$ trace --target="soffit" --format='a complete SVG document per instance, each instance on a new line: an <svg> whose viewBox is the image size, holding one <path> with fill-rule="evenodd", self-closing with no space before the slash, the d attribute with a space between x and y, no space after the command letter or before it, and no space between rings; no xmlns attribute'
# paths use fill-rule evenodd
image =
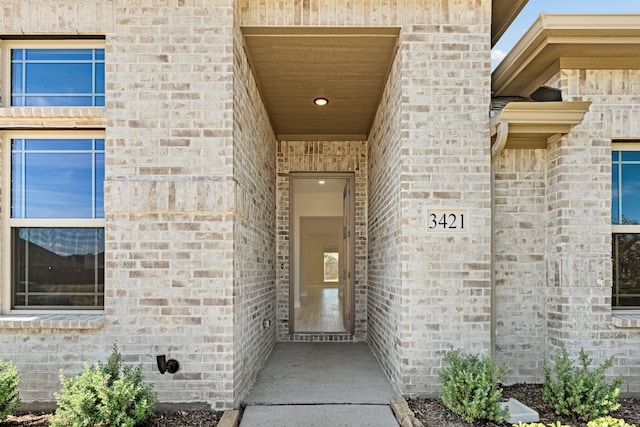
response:
<svg viewBox="0 0 640 427"><path fill-rule="evenodd" d="M494 96L529 96L534 90L543 85L561 69L633 69L640 68L639 46L640 42L640 15L550 15L542 14L492 74L492 87Z"/></svg>
<svg viewBox="0 0 640 427"><path fill-rule="evenodd" d="M494 46L525 5L527 4L528 0L493 0L492 5L491 45Z"/></svg>
<svg viewBox="0 0 640 427"><path fill-rule="evenodd" d="M398 45L399 27L242 27L244 47L274 131L279 140L307 140L312 139L363 140L368 136ZM323 107L314 106L313 100L319 97L329 98L329 104Z"/></svg>

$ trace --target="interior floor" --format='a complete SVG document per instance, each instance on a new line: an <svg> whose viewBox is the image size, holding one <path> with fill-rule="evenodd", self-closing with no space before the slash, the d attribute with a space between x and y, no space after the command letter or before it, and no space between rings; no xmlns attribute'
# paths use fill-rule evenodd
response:
<svg viewBox="0 0 640 427"><path fill-rule="evenodd" d="M332 287L309 287L307 290L307 295L300 297L301 306L295 310L295 332L345 332L341 307L342 305L342 299L339 295L338 288Z"/></svg>

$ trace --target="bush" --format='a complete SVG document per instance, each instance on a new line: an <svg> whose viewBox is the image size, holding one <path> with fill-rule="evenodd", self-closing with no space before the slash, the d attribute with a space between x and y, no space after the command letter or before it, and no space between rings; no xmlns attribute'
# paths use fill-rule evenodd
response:
<svg viewBox="0 0 640 427"><path fill-rule="evenodd" d="M11 361L6 362L0 361L0 421L4 421L11 412L21 403L18 392L19 375L16 369L13 365Z"/></svg>
<svg viewBox="0 0 640 427"><path fill-rule="evenodd" d="M626 423L624 419L619 419L608 416L606 417L602 417L592 421L588 421L587 427L636 427L635 424L630 424Z"/></svg>
<svg viewBox="0 0 640 427"><path fill-rule="evenodd" d="M497 385L506 372L504 367L497 367L488 356L482 357L475 355L462 355L459 350L450 350L445 354L444 359L449 366L440 372L440 377L442 381L440 396L445 406L462 417L465 421L470 423L480 419L501 422L508 416L508 410L500 407L502 395L502 389Z"/></svg>
<svg viewBox="0 0 640 427"><path fill-rule="evenodd" d="M62 384L61 390L54 394L58 401L58 408L50 420L50 427L85 426L122 427L132 427L144 420L151 414L156 400L151 385L142 385L141 365L134 368L128 366L122 367L122 359L115 344L112 353L105 366L99 362L91 367L84 365L84 372L77 376L68 378L61 372L59 377Z"/></svg>
<svg viewBox="0 0 640 427"><path fill-rule="evenodd" d="M590 371L591 358L589 358L582 348L579 355L580 366L576 368L568 358L567 351L563 348L561 354L557 354L554 369L557 378L553 379L546 360L543 367L544 378L543 391L543 400L552 405L556 412L570 416L575 420L590 421L606 415L620 406L619 399L619 387L623 378L617 377L610 385L605 381L604 371L612 366L614 358L609 358L597 369Z"/></svg>

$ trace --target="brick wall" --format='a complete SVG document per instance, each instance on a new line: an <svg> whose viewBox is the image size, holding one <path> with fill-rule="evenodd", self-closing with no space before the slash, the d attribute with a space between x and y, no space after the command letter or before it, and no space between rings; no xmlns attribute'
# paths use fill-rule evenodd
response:
<svg viewBox="0 0 640 427"><path fill-rule="evenodd" d="M476 351L488 351L490 347L491 320L490 315L491 283L490 249L491 243L490 168L488 114L490 95L490 22L491 2L487 0L382 2L364 0L349 2L322 0L295 2L240 0L242 25L380 25L402 26L399 54L402 62L393 79L400 79L401 105L386 104L379 115L399 115L400 142L383 140L387 134L379 130L370 152L372 165L369 200L373 203L391 202L398 216L384 218L384 229L375 229L385 208L379 205L370 212L371 229L377 239L368 255L379 258L391 239L400 239L394 252L387 255L396 262L379 265L367 287L374 297L369 307L373 310L381 310L385 299L400 297L394 303L398 311L371 323L373 348L395 386L406 394L435 394L439 385L438 373L443 353L450 345ZM470 208L473 223L470 234L464 236L426 235L426 208L441 206ZM278 233L287 236L288 182L278 164ZM278 276L278 338L284 340L288 325L280 313L288 313L288 276ZM394 154L382 154L387 144L400 150L399 165L392 167L401 174L399 181L384 185L382 167L387 167ZM288 272L288 242L279 236L278 256ZM391 349L384 349L390 337L383 344L382 335L393 328L398 332ZM388 131L389 137L396 137L399 131ZM381 285L382 278L392 281ZM391 113L387 108L400 108Z"/></svg>
<svg viewBox="0 0 640 427"><path fill-rule="evenodd" d="M271 351L275 343L276 272L275 231L276 181L275 160L276 141L244 52L240 27L234 27L234 98L233 163L235 183L234 247L233 256L234 291L234 344L235 354L234 371L236 404L240 403ZM265 328L263 321L268 321L270 326Z"/></svg>
<svg viewBox="0 0 640 427"><path fill-rule="evenodd" d="M401 55L396 55L368 141L369 173L369 199L368 256L368 342L393 384L401 384L401 352L396 344L399 339L402 316L401 296L402 288L401 225L401 210L399 209L401 194L401 87L400 71L401 67Z"/></svg>
<svg viewBox="0 0 640 427"><path fill-rule="evenodd" d="M58 389L57 372L61 368L71 375L80 371L82 363L105 359L116 340L127 362L142 363L146 379L154 384L161 402L203 402L220 408L232 406L256 372L252 365L236 370L236 362L244 357L234 342L236 315L243 321L250 313L234 313L242 303L263 304L240 296L234 301L234 285L245 291L248 279L235 277L234 265L245 263L249 255L245 246L234 253L234 241L249 237L251 243L262 238L259 250L268 255L273 247L273 229L265 226L270 211L256 212L252 191L262 191L274 183L267 180L254 184L241 176L234 182L234 173L239 169L234 161L233 110L234 106L233 1L212 1L139 1L33 2L13 1L3 3L2 32L9 34L98 34L106 37L106 178L105 187L106 235L105 322L95 327L81 320L40 322L44 329L2 329L2 342L13 346L9 352L23 375L22 400L53 400L52 392ZM177 359L182 366L176 375L159 375L154 358L160 353ZM254 170L267 167L262 157L274 157L273 146L237 160L249 162ZM262 289L273 285L273 268L266 254L259 268L262 280L254 284ZM260 355L267 351L269 339L247 334L243 343ZM245 135L236 142L241 150L250 136ZM4 357L8 347L2 346L0 357Z"/></svg>
<svg viewBox="0 0 640 427"><path fill-rule="evenodd" d="M494 160L495 177L494 204L495 227L494 231L495 245L495 361L508 367L508 383L535 383L541 381L540 372L544 358L547 334L546 297L547 276L546 261L547 246L544 230L547 223L547 150L505 149Z"/></svg>
<svg viewBox="0 0 640 427"><path fill-rule="evenodd" d="M541 382L539 368L545 355L552 358L562 345L575 358L582 347L598 364L608 357L614 356L614 367L607 375L623 375L622 392L637 394L640 390L640 379L633 367L640 363L640 353L637 348L640 331L637 320L616 322L611 306L612 267L611 262L611 141L621 139L640 140L640 98L629 89L640 84L640 72L636 70L562 70L546 84L562 89L564 101L592 101L591 105L582 123L576 126L566 137L550 143L546 150L503 150L496 162L496 206L496 347L498 360L508 362L510 369L509 381Z"/></svg>
<svg viewBox="0 0 640 427"><path fill-rule="evenodd" d="M640 331L637 320L629 327L613 326L611 306L611 290L612 280L610 210L611 198L611 141L619 139L640 140L640 95L632 89L640 84L640 70L563 70L556 78L565 100L572 101L589 100L592 104L582 124L576 127L569 137L549 148L554 154L552 190L563 198L564 204L551 205L557 214L553 232L558 235L551 240L550 252L558 254L551 259L551 286L558 286L550 298L555 298L548 314L556 316L549 329L550 351L562 343L575 353L582 347L594 356L596 363L613 354L615 366L609 375L620 374L625 378L621 391L636 394L640 391L640 377L634 368L640 361L638 346ZM575 226L571 221L580 217L580 226Z"/></svg>
<svg viewBox="0 0 640 427"><path fill-rule="evenodd" d="M489 20L491 1L477 2L451 2L432 12L431 19L439 24L411 26L403 33L400 51L402 56L402 133L401 152L402 176L401 180L402 316L399 345L402 356L402 392L409 395L436 393L439 387L438 371L441 366L443 352L452 346L473 352L488 351L490 347L491 317L491 218L489 134L487 118L490 98L489 53ZM468 234L427 233L426 210L431 207L469 208L471 222Z"/></svg>

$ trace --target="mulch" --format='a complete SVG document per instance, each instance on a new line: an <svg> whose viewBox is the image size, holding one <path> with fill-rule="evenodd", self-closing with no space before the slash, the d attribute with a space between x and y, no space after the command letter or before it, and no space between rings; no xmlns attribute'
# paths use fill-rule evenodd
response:
<svg viewBox="0 0 640 427"><path fill-rule="evenodd" d="M508 423L497 424L493 422L481 421L470 424L466 422L446 408L439 399L409 399L408 404L418 419L427 427L506 427ZM586 427L586 423L578 423L565 416L556 415L552 407L542 400L542 386L538 384L519 384L503 387L503 395L504 399L515 398L540 414L540 422L547 424L557 421L575 427ZM170 412L155 412L141 427L215 427L223 412L213 411L172 411ZM47 427L50 414L46 413L24 413L11 416L4 423L0 422L0 427L9 427L30 426ZM640 426L640 399L624 398L620 400L621 406L612 416L625 419L628 423Z"/></svg>
<svg viewBox="0 0 640 427"><path fill-rule="evenodd" d="M511 425L505 422L501 424L488 421L480 421L470 424L466 422L459 416L445 407L439 399L409 399L408 403L417 418L427 427L502 427ZM542 400L542 384L517 384L503 387L503 395L504 399L514 398L539 413L541 423L548 424L558 421L574 427L586 427L586 423L574 422L570 417L557 415L551 406ZM624 398L620 399L621 407L610 415L617 418L623 418L628 423L640 426L640 399Z"/></svg>

